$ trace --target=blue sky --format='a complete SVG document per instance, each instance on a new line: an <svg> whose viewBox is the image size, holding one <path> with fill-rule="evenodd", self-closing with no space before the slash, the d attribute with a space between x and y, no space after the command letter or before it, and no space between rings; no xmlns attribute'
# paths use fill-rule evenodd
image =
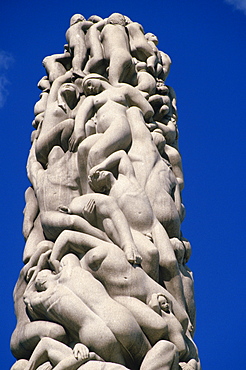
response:
<svg viewBox="0 0 246 370"><path fill-rule="evenodd" d="M197 329L195 337L204 370L219 370L243 368L245 335L245 203L245 150L246 128L245 124L246 12L246 0L237 1L229 0L158 0L154 2L134 0L94 1L56 1L2 0L0 19L1 42L0 47L0 87L1 145L0 166L2 175L1 188L2 201L1 228L1 295L0 310L3 330L1 338L1 369L9 369L14 361L9 349L9 338L15 326L15 320L12 298L12 291L22 265L22 255L24 244L21 230L24 204L24 192L28 185L25 167L30 144L30 135L32 130L33 108L40 92L36 85L38 81L45 73L41 63L45 56L62 52L70 17L75 13L81 13L86 17L95 14L105 17L114 12L120 12L143 25L145 32L153 32L159 37L159 49L169 54L173 63L167 83L176 90L179 113L180 149L183 160L185 183L183 198L187 213L182 229L184 236L190 240L193 248L193 254L188 265L194 271L197 308Z"/></svg>

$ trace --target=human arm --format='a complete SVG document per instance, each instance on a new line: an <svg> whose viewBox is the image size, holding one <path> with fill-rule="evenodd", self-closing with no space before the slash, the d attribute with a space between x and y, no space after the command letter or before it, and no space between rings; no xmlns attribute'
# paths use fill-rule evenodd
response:
<svg viewBox="0 0 246 370"><path fill-rule="evenodd" d="M89 177L93 176L97 171L107 170L111 170L118 165L118 169L119 173L130 176L134 176L134 172L132 164L129 157L125 151L124 150L120 150L113 153L109 156L103 161L99 164L93 167L89 172Z"/></svg>
<svg viewBox="0 0 246 370"><path fill-rule="evenodd" d="M133 106L137 106L142 112L144 117L147 122L151 122L153 119L154 111L152 107L149 103L137 89L129 85L122 87L125 89L125 93L128 101L128 105L129 107Z"/></svg>
<svg viewBox="0 0 246 370"><path fill-rule="evenodd" d="M91 249L101 245L109 245L109 243L103 241L90 235L85 234L80 232L69 230L64 230L58 237L55 243L49 260L51 265L56 269L58 266L58 264L62 257L69 252L76 252L80 254L84 254Z"/></svg>
<svg viewBox="0 0 246 370"><path fill-rule="evenodd" d="M74 130L69 140L69 150L72 151L76 151L77 148L80 143L85 137L86 136L85 131L85 125L88 120L93 117L94 113L94 100L93 96L87 96L80 106L77 113L75 120Z"/></svg>

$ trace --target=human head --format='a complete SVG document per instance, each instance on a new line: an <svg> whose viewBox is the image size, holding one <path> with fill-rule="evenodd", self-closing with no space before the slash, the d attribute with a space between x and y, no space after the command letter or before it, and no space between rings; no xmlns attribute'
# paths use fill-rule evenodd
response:
<svg viewBox="0 0 246 370"><path fill-rule="evenodd" d="M157 297L158 297L158 302L161 310L167 313L170 313L170 306L167 298L164 294L160 293Z"/></svg>
<svg viewBox="0 0 246 370"><path fill-rule="evenodd" d="M151 41L156 45L158 44L158 40L157 36L152 33L147 33L146 32L145 37L147 40L147 41Z"/></svg>
<svg viewBox="0 0 246 370"><path fill-rule="evenodd" d="M94 22L92 23L96 23L103 20L103 18L100 18L102 17L95 15L93 15L89 17L88 20L89 21Z"/></svg>
<svg viewBox="0 0 246 370"><path fill-rule="evenodd" d="M70 19L70 26L71 26L76 23L79 22L81 22L85 20L85 17L83 15L79 14L74 14Z"/></svg>
<svg viewBox="0 0 246 370"><path fill-rule="evenodd" d="M84 77L82 84L83 90L86 96L89 95L95 95L102 91L103 89L102 83L109 83L109 81L104 77L100 75L95 73L91 73Z"/></svg>
<svg viewBox="0 0 246 370"><path fill-rule="evenodd" d="M93 191L99 193L108 194L111 188L111 186L113 175L111 172L107 171L96 171L93 175L89 176L88 177L88 183L89 185Z"/></svg>
<svg viewBox="0 0 246 370"><path fill-rule="evenodd" d="M40 292L45 290L48 288L48 284L51 280L55 281L56 280L56 276L53 274L51 270L45 269L43 270L41 270L37 275L35 282L35 286L38 292Z"/></svg>
<svg viewBox="0 0 246 370"><path fill-rule="evenodd" d="M126 20L124 16L125 15L123 15L119 13L113 13L108 17L107 22L109 24L116 24L124 26L126 25Z"/></svg>
<svg viewBox="0 0 246 370"><path fill-rule="evenodd" d="M58 106L60 106L66 113L67 108L67 104L68 105L73 109L79 101L80 95L78 87L73 83L65 83L63 84L62 84L58 91L58 97L57 102L58 100Z"/></svg>

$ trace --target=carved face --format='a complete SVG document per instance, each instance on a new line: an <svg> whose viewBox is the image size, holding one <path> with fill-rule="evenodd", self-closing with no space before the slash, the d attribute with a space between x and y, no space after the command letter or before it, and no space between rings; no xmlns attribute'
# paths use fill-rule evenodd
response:
<svg viewBox="0 0 246 370"><path fill-rule="evenodd" d="M163 311L168 313L169 312L170 312L169 304L165 296L161 295L158 298L158 300L161 310L163 310Z"/></svg>
<svg viewBox="0 0 246 370"><path fill-rule="evenodd" d="M85 95L95 95L101 92L102 85L100 80L98 79L88 79L84 84L83 88L84 90Z"/></svg>

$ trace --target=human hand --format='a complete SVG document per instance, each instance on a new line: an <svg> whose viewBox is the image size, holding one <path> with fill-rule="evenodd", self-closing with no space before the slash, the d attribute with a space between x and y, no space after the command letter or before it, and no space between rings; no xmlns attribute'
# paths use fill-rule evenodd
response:
<svg viewBox="0 0 246 370"><path fill-rule="evenodd" d="M69 147L69 151L74 152L76 151L79 145L83 140L85 137L85 133L83 133L79 135L75 134L75 132L73 132L73 133L69 139L68 141Z"/></svg>
<svg viewBox="0 0 246 370"><path fill-rule="evenodd" d="M73 350L74 357L79 361L88 359L89 357L89 350L85 345L81 343L77 343L74 347Z"/></svg>

